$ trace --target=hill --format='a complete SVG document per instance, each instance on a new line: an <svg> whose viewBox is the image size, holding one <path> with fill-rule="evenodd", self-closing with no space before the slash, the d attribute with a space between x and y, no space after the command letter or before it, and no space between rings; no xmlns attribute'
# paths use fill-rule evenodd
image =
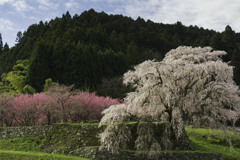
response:
<svg viewBox="0 0 240 160"><path fill-rule="evenodd" d="M9 49L6 44L0 53L0 75L11 71L17 60L29 59L29 67L26 74L26 83L34 88L39 92L43 90L44 83L47 78L51 78L55 81L67 85L74 84L76 88L82 89L97 90L98 94L103 95L109 95L113 97L122 97L128 88L122 88L120 76L134 65L149 59L161 60L164 56L166 52L181 45L194 46L210 46L218 50L224 50L229 53L227 56L223 57L224 61L232 61L231 64L235 66L234 73L235 83L240 84L240 56L239 54L240 34L233 31L230 26L226 26L225 32L218 32L193 26L186 27L180 22L173 24L169 24L155 23L150 20L146 21L140 17L135 20L131 18L120 15L109 15L103 12L98 13L91 9L80 14L72 16L67 12L60 17L49 21L31 25L23 34L19 34L18 43L13 47Z"/></svg>

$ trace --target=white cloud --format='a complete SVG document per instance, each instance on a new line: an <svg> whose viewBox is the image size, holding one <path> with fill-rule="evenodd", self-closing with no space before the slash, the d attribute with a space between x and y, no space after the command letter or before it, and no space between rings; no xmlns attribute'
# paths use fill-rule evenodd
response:
<svg viewBox="0 0 240 160"><path fill-rule="evenodd" d="M0 5L3 5L9 3L14 1L12 0L0 0Z"/></svg>
<svg viewBox="0 0 240 160"><path fill-rule="evenodd" d="M32 9L32 7L28 5L26 1L24 0L0 0L0 5L4 5L7 4L13 7L18 11L24 11Z"/></svg>
<svg viewBox="0 0 240 160"><path fill-rule="evenodd" d="M79 6L79 2L78 4L75 0L71 0L69 1L64 4L67 9L74 8L78 7Z"/></svg>
<svg viewBox="0 0 240 160"><path fill-rule="evenodd" d="M39 8L43 10L56 9L59 7L59 3L58 5L59 1L58 0L55 4L53 1L47 0L37 0L37 1L40 5L39 4ZM61 2L60 3L61 5Z"/></svg>
<svg viewBox="0 0 240 160"><path fill-rule="evenodd" d="M0 26L0 30L6 30L11 31L15 29L13 29L14 23L13 22L7 19L1 18L0 19L1 25Z"/></svg>
<svg viewBox="0 0 240 160"><path fill-rule="evenodd" d="M38 0L36 1L42 5L49 6L51 5L51 2L47 0Z"/></svg>
<svg viewBox="0 0 240 160"><path fill-rule="evenodd" d="M16 10L19 11L26 11L32 9L32 7L27 4L25 0L18 0L13 2L12 3L11 5L14 7L15 7Z"/></svg>
<svg viewBox="0 0 240 160"><path fill-rule="evenodd" d="M39 18L34 16L30 16L29 19L30 19L37 22L41 20Z"/></svg>
<svg viewBox="0 0 240 160"><path fill-rule="evenodd" d="M13 22L9 20L4 18L0 18L1 25L0 26L0 33L2 34L2 38L5 44L5 42L8 42L9 45L12 46L14 45L13 40L13 39L16 40L13 38L16 38L16 32L17 32L16 30Z"/></svg>
<svg viewBox="0 0 240 160"><path fill-rule="evenodd" d="M240 25L240 19L239 15L240 7L240 0L210 0L212 1L206 0L144 0L146 1L140 0L132 0L125 2L125 13L129 16L136 18L140 16L146 19L150 19L157 22L170 23L174 23L180 21L186 25L197 25L203 27L217 30L221 31L224 30L225 26L228 25L232 26L233 29L240 31L239 27Z"/></svg>

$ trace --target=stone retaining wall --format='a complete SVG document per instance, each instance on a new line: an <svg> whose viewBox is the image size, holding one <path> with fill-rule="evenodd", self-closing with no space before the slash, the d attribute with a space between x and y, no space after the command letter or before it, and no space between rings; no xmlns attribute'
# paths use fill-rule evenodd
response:
<svg viewBox="0 0 240 160"><path fill-rule="evenodd" d="M1 127L0 130L0 140L7 139L17 138L30 137L39 136L43 135L43 136L48 134L49 132L53 127L54 126L22 126L18 127Z"/></svg>
<svg viewBox="0 0 240 160"><path fill-rule="evenodd" d="M45 136L44 142L40 148L42 152L54 153L58 153L74 155L98 160L146 160L150 159L157 160L224 160L220 154L202 153L184 153L162 152L135 152L121 151L117 154L113 154L105 150L99 150L99 147L91 147L94 146L99 146L100 144L97 134L103 130L103 128L100 128L96 125L78 125L56 124L58 125L44 126L40 126L18 127L8 127L0 128L0 140L6 139L19 138L39 136Z"/></svg>

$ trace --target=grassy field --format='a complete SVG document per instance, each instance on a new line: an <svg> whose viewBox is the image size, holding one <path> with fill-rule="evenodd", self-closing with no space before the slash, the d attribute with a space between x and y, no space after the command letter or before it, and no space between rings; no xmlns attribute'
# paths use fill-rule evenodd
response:
<svg viewBox="0 0 240 160"><path fill-rule="evenodd" d="M192 143L193 148L195 152L217 153L221 153L224 159L231 159L240 160L240 137L234 134L235 133L230 133L230 134L232 141L233 146L232 150L227 142L227 137L228 137L224 132L217 130L213 130L200 128L196 129L197 128L193 128L185 127L186 131Z"/></svg>
<svg viewBox="0 0 240 160"><path fill-rule="evenodd" d="M186 131L191 141L192 141L193 151L183 151L175 150L169 152L189 152L212 153L221 153L225 160L227 159L232 160L240 159L240 140L239 136L232 133L230 133L230 137L231 137L234 148L234 150L230 150L230 148L226 141L227 141L227 135L222 132L218 130L214 130L199 128L195 128L185 127ZM86 160L80 157L63 155L57 154L50 154L39 152L39 148L44 140L45 136L40 136L38 137L17 138L5 140L0 140L0 159L3 160L10 160L8 159L17 160L73 160L77 159L82 160ZM78 124L71 124L74 125L80 125ZM97 125L96 123L91 125Z"/></svg>
<svg viewBox="0 0 240 160"><path fill-rule="evenodd" d="M75 156L71 156L58 154L50 154L39 152L39 147L45 137L41 136L39 137L33 137L21 138L17 138L5 140L0 140L0 159L3 160L50 160L90 160L88 159Z"/></svg>
<svg viewBox="0 0 240 160"><path fill-rule="evenodd" d="M20 151L4 150L0 150L0 159L3 160L36 160L90 160L88 159L82 158L74 156L70 156L57 154L50 154L38 152L28 152Z"/></svg>

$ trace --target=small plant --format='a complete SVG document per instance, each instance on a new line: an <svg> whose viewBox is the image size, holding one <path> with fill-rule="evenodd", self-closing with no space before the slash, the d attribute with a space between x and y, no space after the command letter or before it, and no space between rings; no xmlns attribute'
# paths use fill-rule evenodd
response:
<svg viewBox="0 0 240 160"><path fill-rule="evenodd" d="M220 139L216 139L218 138L214 135L209 136L207 137L207 141L214 144L219 144L221 140Z"/></svg>

